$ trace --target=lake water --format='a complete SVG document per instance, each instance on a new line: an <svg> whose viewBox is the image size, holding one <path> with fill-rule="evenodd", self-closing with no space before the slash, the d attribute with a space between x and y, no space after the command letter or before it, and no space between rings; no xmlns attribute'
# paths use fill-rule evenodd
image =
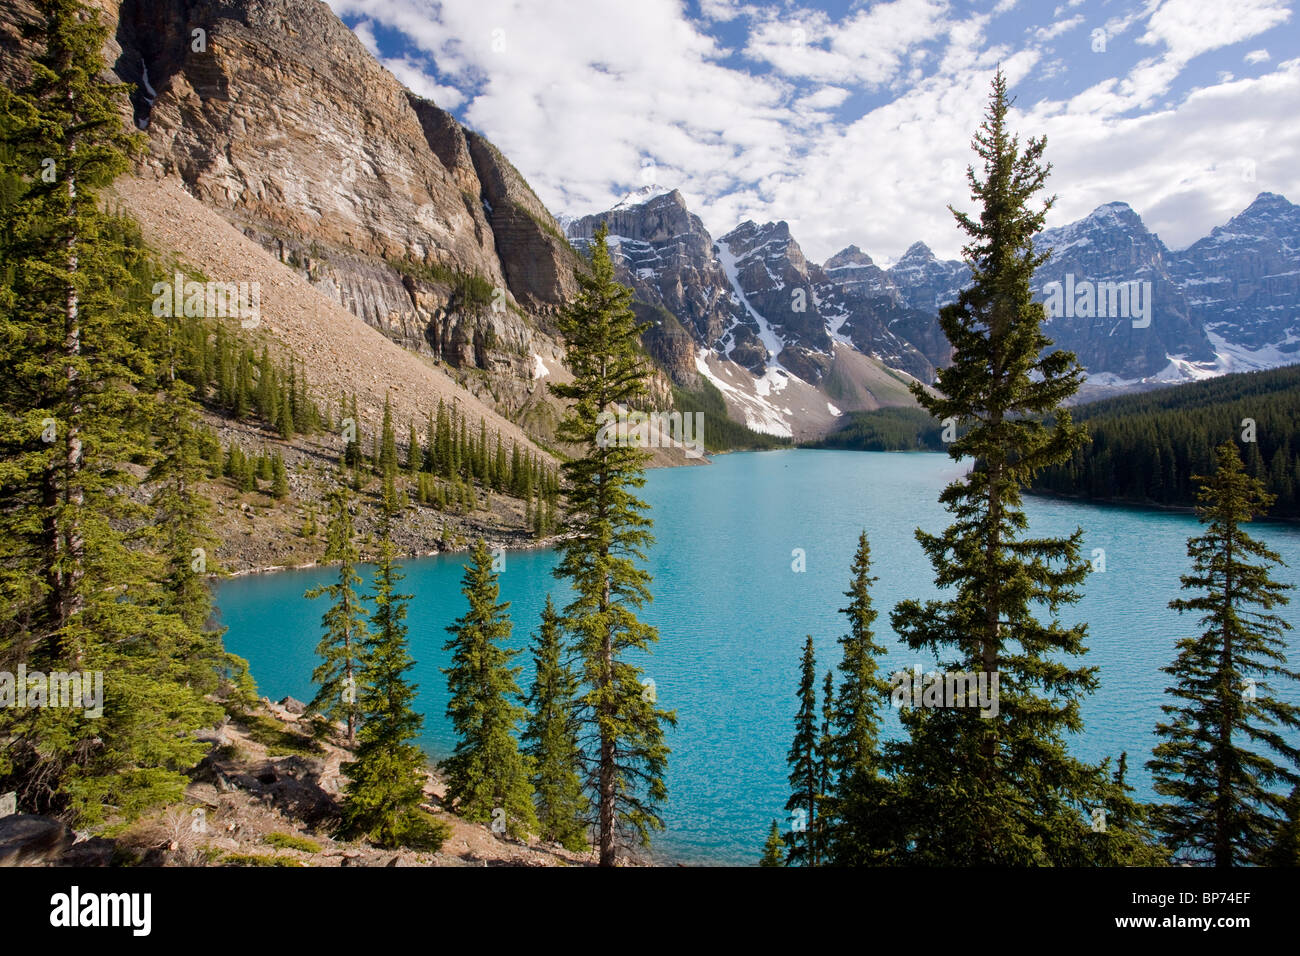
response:
<svg viewBox="0 0 1300 956"><path fill-rule="evenodd" d="M884 672L932 663L900 645L888 625L888 611L902 598L935 596L930 567L912 533L916 527L938 532L949 517L936 500L940 489L964 469L943 455L787 450L722 456L708 466L650 471L643 497L651 504L657 542L648 556L655 600L643 614L661 633L653 653L638 660L654 683L660 705L677 711L678 725L669 731L667 829L655 839L654 856L670 862L755 863L771 819L785 819L786 755L791 734L798 660L806 633L814 637L820 674L837 663L849 566L860 529L867 528L872 547L878 634L891 649ZM1142 798L1153 797L1144 764L1150 753L1175 641L1195 629L1195 618L1167 609L1188 566L1184 542L1200 525L1189 515L1027 498L1032 533L1062 535L1083 527L1085 556L1104 548L1106 571L1089 575L1083 599L1063 616L1090 622L1088 663L1100 667L1100 690L1084 704L1085 732L1070 739L1074 754L1091 761L1128 750L1132 781ZM248 659L263 695L309 700L323 601L304 601L303 590L334 576L329 568L232 578L217 585L217 597L228 649ZM445 627L465 610L460 585L464 555L409 560L403 590L413 595L408 621L425 731L423 745L433 758L445 757L453 743L446 718ZM515 647L528 643L549 590L561 607L567 595L550 573L557 557L550 551L509 552L501 578L502 598L511 602ZM1258 523L1252 531L1290 564L1274 577L1300 585L1300 528ZM1288 634L1292 667L1300 663L1300 600L1279 611L1297 630ZM793 571L795 548L803 550L806 571ZM531 681L531 662L525 653L521 686ZM899 732L893 711L886 716L886 735ZM1295 684L1278 691L1300 704Z"/></svg>

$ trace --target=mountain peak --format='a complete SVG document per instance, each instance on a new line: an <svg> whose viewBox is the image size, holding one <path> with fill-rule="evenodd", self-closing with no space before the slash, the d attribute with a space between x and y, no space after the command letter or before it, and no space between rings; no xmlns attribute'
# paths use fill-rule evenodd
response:
<svg viewBox="0 0 1300 956"><path fill-rule="evenodd" d="M1270 192L1261 192L1255 198L1236 218L1253 217L1261 215L1284 214L1291 214L1299 208L1282 195Z"/></svg>
<svg viewBox="0 0 1300 956"><path fill-rule="evenodd" d="M1131 228L1135 225L1141 226L1146 231L1140 216L1127 202L1115 201L1098 206L1085 218L1084 222L1092 222L1100 225L1115 226L1126 228Z"/></svg>
<svg viewBox="0 0 1300 956"><path fill-rule="evenodd" d="M662 196L675 196L679 204L684 205L684 201L677 189L654 184L643 186L625 195L612 209L625 209L641 205Z"/></svg>
<svg viewBox="0 0 1300 956"><path fill-rule="evenodd" d="M834 269L850 266L869 266L874 265L872 258L855 245L849 245L835 254L826 261L825 268Z"/></svg>
<svg viewBox="0 0 1300 956"><path fill-rule="evenodd" d="M898 265L909 261L926 261L935 259L934 252L923 242L919 241L912 244L898 261Z"/></svg>

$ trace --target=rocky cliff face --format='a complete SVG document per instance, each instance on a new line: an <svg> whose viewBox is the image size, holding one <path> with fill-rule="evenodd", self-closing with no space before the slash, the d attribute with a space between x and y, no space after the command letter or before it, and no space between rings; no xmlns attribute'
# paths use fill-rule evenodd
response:
<svg viewBox="0 0 1300 956"><path fill-rule="evenodd" d="M851 345L864 354L874 356L891 368L901 370L924 382L933 382L936 365L946 358L946 353L938 349L934 359L913 341L911 332L928 324L936 327L933 316L908 308L900 292L887 273L874 264L868 255L856 246L850 246L829 259L821 271L824 278L818 289L818 304L828 320L828 330L834 339Z"/></svg>
<svg viewBox="0 0 1300 956"><path fill-rule="evenodd" d="M350 30L319 0L100 0L112 34L106 53L118 79L135 85L130 117L149 139L143 174L179 177L187 190L336 301L401 344L461 369L487 372L486 389L504 407L531 391L536 356L554 353L553 314L574 291L578 258L543 205L500 151L435 105L410 93L374 59ZM17 0L0 14L0 51L19 49L17 23L32 15L28 0ZM6 55L4 73L11 76L18 58Z"/></svg>
<svg viewBox="0 0 1300 956"><path fill-rule="evenodd" d="M1273 364L1300 361L1300 208L1276 193L1261 193L1242 213L1174 257L1171 270L1186 293L1191 316L1216 339L1232 343L1247 354L1238 358Z"/></svg>
<svg viewBox="0 0 1300 956"><path fill-rule="evenodd" d="M1082 365L1093 375L1105 373L1127 381L1162 374L1172 361L1193 364L1213 361L1215 355L1201 327L1190 318L1187 298L1171 274L1168 250L1155 234L1148 231L1140 218L1126 203L1112 203L1099 207L1081 221L1040 234L1038 246L1051 249L1051 258L1034 273L1035 288L1046 300L1053 315L1047 284L1061 283L1061 306L1044 328L1057 347L1074 351ZM1139 305L1131 300L1126 311L1122 299L1103 290L1124 283L1148 299ZM1074 303L1068 301L1072 287Z"/></svg>
<svg viewBox="0 0 1300 956"><path fill-rule="evenodd" d="M642 306L642 319L655 324L645 343L678 384L693 386L696 376L695 345L711 348L740 317L740 311L714 250L714 242L698 217L690 213L680 192L647 186L607 212L577 218L568 223L568 234L575 246L585 250L600 223L606 223L610 234L608 243L620 280L629 285Z"/></svg>
<svg viewBox="0 0 1300 956"><path fill-rule="evenodd" d="M759 224L747 220L718 241L719 258L737 296L745 308L745 315L731 333L734 341L730 356L756 373L776 361L807 382L817 384L829 366L831 343L826 320L817 302L813 287L826 281L818 266L808 263L785 222Z"/></svg>
<svg viewBox="0 0 1300 956"><path fill-rule="evenodd" d="M716 243L677 191L651 186L636 191L608 211L568 221L567 230L575 246L586 248L600 223L609 226L608 242L620 280L633 288L638 316L649 325L642 341L677 383L693 388L701 375L718 387L736 419L764 432L802 437L824 433L843 411L912 402L899 380L883 370L886 363L928 379L934 369L922 355L891 333L880 315L901 309L896 292L871 287L865 278L838 270L831 272L807 261L785 223L744 223Z"/></svg>
<svg viewBox="0 0 1300 956"><path fill-rule="evenodd" d="M529 349L536 330L528 315L553 311L572 290L576 258L541 203L498 151L436 106L411 94L368 53L350 30L317 0L111 0L103 5L114 26L110 53L117 76L137 87L131 101L136 125L148 134L150 149L144 164L158 175L179 175L188 190L359 316L405 345L458 365L527 373L531 360L514 354Z"/></svg>

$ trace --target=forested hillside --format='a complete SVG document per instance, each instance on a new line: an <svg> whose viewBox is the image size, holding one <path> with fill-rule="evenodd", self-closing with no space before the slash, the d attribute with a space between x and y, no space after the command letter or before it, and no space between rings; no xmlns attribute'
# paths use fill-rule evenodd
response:
<svg viewBox="0 0 1300 956"><path fill-rule="evenodd" d="M1212 472L1214 447L1229 437L1238 441L1247 473L1262 480L1277 500L1269 516L1300 518L1297 478L1300 462L1300 365L1278 369L1229 375L1209 380L1080 406L1072 410L1076 420L1087 424L1092 440L1074 453L1069 461L1044 469L1032 484L1036 490L1095 499L1190 507L1195 504L1196 476Z"/></svg>

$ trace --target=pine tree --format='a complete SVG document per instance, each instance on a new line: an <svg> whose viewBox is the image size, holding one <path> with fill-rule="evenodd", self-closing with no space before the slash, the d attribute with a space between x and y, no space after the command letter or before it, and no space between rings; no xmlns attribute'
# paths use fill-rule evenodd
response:
<svg viewBox="0 0 1300 956"><path fill-rule="evenodd" d="M558 321L568 347L568 363L575 378L569 383L548 385L555 395L572 402L556 436L581 452L563 464L567 485L566 537L560 544L561 557L554 574L569 581L576 596L564 611L567 629L575 637L583 684L580 715L595 747L586 784L596 809L600 864L616 865L618 835L626 826L648 845L650 831L664 825L656 807L668 794L663 778L668 753L662 724L676 722L673 713L659 709L641 681L641 669L625 660L628 652L647 651L658 638L656 629L638 619L635 612L650 598L648 573L638 565L652 539L646 504L632 492L644 485L645 452L633 447L598 444L598 413L615 404L628 405L645 394L647 372L638 347L639 328L630 307L631 291L616 281L602 226L594 238L589 274L578 274L580 293Z"/></svg>
<svg viewBox="0 0 1300 956"><path fill-rule="evenodd" d="M498 604L499 587L487 546L480 537L465 568L462 591L469 603L468 612L447 629L451 635L444 648L452 653L450 666L445 668L450 698L446 711L458 741L451 756L441 763L447 777L447 798L465 819L504 826L512 836L521 837L538 829L529 780L530 760L520 752L514 733L517 724L527 713L516 701L521 696L517 681L521 668L511 664L518 652L505 646L511 631L507 602Z"/></svg>
<svg viewBox="0 0 1300 956"><path fill-rule="evenodd" d="M286 470L282 456L277 451L271 459L272 480L272 495L277 499L283 500L288 497L290 489L288 483Z"/></svg>
<svg viewBox="0 0 1300 956"><path fill-rule="evenodd" d="M1293 788L1286 802L1284 818L1275 830L1272 841L1260 856L1259 865L1275 867L1300 867L1300 786Z"/></svg>
<svg viewBox="0 0 1300 956"><path fill-rule="evenodd" d="M575 851L587 850L588 803L583 792L581 772L582 756L577 735L575 704L578 681L566 660L560 619L549 594L541 616L541 628L534 647L535 678L529 695L525 703L530 715L521 739L526 743L525 752L533 762L532 780L541 838Z"/></svg>
<svg viewBox="0 0 1300 956"><path fill-rule="evenodd" d="M419 472L422 464L423 454L418 439L413 419L408 426L407 473L414 478Z"/></svg>
<svg viewBox="0 0 1300 956"><path fill-rule="evenodd" d="M763 867L780 867L785 865L784 852L784 843L781 836L777 820L772 820L768 835L759 865Z"/></svg>
<svg viewBox="0 0 1300 956"><path fill-rule="evenodd" d="M434 476L439 473L437 454L438 454L439 430L435 423L435 418L431 412L427 418L425 447L423 453L422 470ZM439 418L442 414L442 399L439 403Z"/></svg>
<svg viewBox="0 0 1300 956"><path fill-rule="evenodd" d="M1077 600L1090 566L1080 556L1081 528L1067 538L1028 538L1020 491L1040 468L1067 460L1086 437L1061 404L1076 392L1084 376L1071 353L1054 349L1042 330L1044 306L1032 300L1033 271L1048 258L1031 244L1053 199L1032 210L1029 201L1043 186L1051 166L1041 164L1046 139L1031 139L1023 150L1005 123L1010 105L1002 72L995 75L988 111L974 141L985 178L967 169L972 196L982 205L978 220L951 210L970 240L963 252L974 283L939 314L939 322L953 349L952 364L938 373L935 393L916 387L917 401L938 420L954 419L960 434L947 448L952 459L973 458L976 467L943 490L940 500L956 518L940 535L915 532L934 569L936 584L953 595L942 600L900 602L892 614L893 627L909 647L938 657L941 670L998 679L998 713L988 716L968 699L963 706L907 709L900 714L909 738L899 745L897 767L910 820L910 858L914 863L1046 865L1075 854L1087 838L1082 812L1112 786L1102 767L1083 764L1069 755L1062 735L1081 731L1080 699L1096 688L1095 670L1070 663L1085 652L1086 624L1065 628L1056 620L1059 609Z"/></svg>
<svg viewBox="0 0 1300 956"><path fill-rule="evenodd" d="M788 848L787 865L818 866L818 799L821 792L817 729L816 678L815 652L812 637L808 635L801 660L800 681L797 696L799 707L795 719L795 732L787 758L791 792L784 809L792 813L792 827L786 838Z"/></svg>
<svg viewBox="0 0 1300 956"><path fill-rule="evenodd" d="M834 764L834 699L835 693L833 672L828 669L823 680L821 712L822 719L817 740L817 801L818 807L815 839L818 861L824 861L830 836L830 823L834 817L834 793L837 788L837 774Z"/></svg>
<svg viewBox="0 0 1300 956"><path fill-rule="evenodd" d="M882 710L889 704L889 684L879 676L877 659L887 651L875 641L872 627L877 616L869 591L877 578L871 575L871 554L866 531L862 531L851 567L852 577L849 590L844 593L851 601L841 612L849 619L849 633L839 638L842 651L840 684L835 699L829 761L835 780L822 814L827 858L839 865L878 863L896 841L887 824L894 808L889 795L888 781L880 774L879 729Z"/></svg>
<svg viewBox="0 0 1300 956"><path fill-rule="evenodd" d="M1285 799L1275 787L1300 785L1300 749L1285 740L1284 733L1300 728L1300 708L1274 697L1270 678L1300 679L1287 665L1283 632L1291 627L1271 609L1288 603L1287 586L1270 578L1270 564L1283 564L1278 554L1248 535L1242 526L1267 511L1274 501L1259 479L1246 473L1235 444L1230 439L1217 448L1214 475L1195 479L1201 483L1199 515L1206 532L1187 541L1193 572L1180 578L1184 589L1197 595L1169 602L1175 610L1200 612L1201 634L1180 639L1175 661L1163 670L1176 680L1167 691L1176 701L1161 706L1167 720L1156 725L1158 743L1148 764L1157 794L1169 799L1156 807L1155 822L1176 859L1208 862L1221 867L1244 865L1266 849L1285 810Z"/></svg>
<svg viewBox="0 0 1300 956"><path fill-rule="evenodd" d="M18 89L0 92L0 341L0 569L0 660L31 670L101 672L108 677L102 716L90 719L80 708L34 708L18 714L0 710L0 791L15 790L24 811L56 814L81 826L112 812L128 818L155 802L180 799L188 770L204 751L193 732L218 713L202 696L217 684L218 643L194 623L203 594L171 576L167 540L140 530L154 508L191 509L191 494L146 500L122 463L170 460L172 468L193 472L190 450L158 445L156 428L170 414L177 419L189 399L168 385L167 331L149 309L149 263L137 228L105 210L102 190L128 166L127 156L141 145L123 126L124 87L104 84L101 53L108 35L97 14L74 0L40 0L24 30L32 59L17 72L30 76ZM170 471L164 495L176 495L175 471Z"/></svg>
<svg viewBox="0 0 1300 956"><path fill-rule="evenodd" d="M406 676L414 664L409 654L405 619L410 595L397 593L397 586L404 577L396 563L396 552L391 535L394 513L385 510L380 521L380 551L370 598L374 606L360 678L359 707L362 717L355 759L340 768L349 779L345 786L342 812L345 830L365 835L381 846L396 847L421 828L420 804L423 798L424 754L416 743L423 720L413 707L417 688Z"/></svg>
<svg viewBox="0 0 1300 956"><path fill-rule="evenodd" d="M278 404L275 421L278 434L282 439L289 440L295 435L295 427L293 411L289 399L289 395L287 391Z"/></svg>
<svg viewBox="0 0 1300 956"><path fill-rule="evenodd" d="M313 672L312 679L318 689L306 712L327 722L343 721L346 726L346 738L349 746L354 745L360 716L358 678L365 661L366 611L357 592L361 579L354 569L359 557L356 545L350 496L341 482L330 494L325 562L338 562L337 582L309 589L305 594L308 600L327 595L332 601L322 618L323 636L315 651L321 662Z"/></svg>
<svg viewBox="0 0 1300 956"><path fill-rule="evenodd" d="M346 422L349 418L352 426L346 433L347 441L344 454L344 462L347 467L358 471L363 465L363 455L361 441L361 425L358 413L356 395L352 393L350 409L344 410L341 403L341 419Z"/></svg>

